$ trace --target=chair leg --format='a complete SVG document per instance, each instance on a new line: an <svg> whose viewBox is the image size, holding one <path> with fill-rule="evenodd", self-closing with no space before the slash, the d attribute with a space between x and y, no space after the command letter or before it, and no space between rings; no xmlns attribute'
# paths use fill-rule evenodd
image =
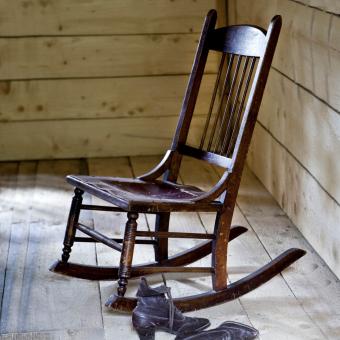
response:
<svg viewBox="0 0 340 340"><path fill-rule="evenodd" d="M155 261L161 264L162 262L163 261L168 259L168 239L166 238L156 238L156 243L154 246L155 257ZM170 213L160 213L156 215L155 231L163 231L167 232L169 229L169 227Z"/></svg>
<svg viewBox="0 0 340 340"><path fill-rule="evenodd" d="M215 271L212 277L213 289L216 291L221 291L227 287L227 252L228 242L230 230L230 226L232 214L233 213L229 214L227 209L227 211L220 214L220 213L217 214L214 233L217 237L213 240L212 247L212 266Z"/></svg>
<svg viewBox="0 0 340 340"><path fill-rule="evenodd" d="M73 245L76 231L76 225L78 222L82 200L83 191L77 188L75 188L74 192L75 194L72 200L71 206L68 219L63 245L64 245L62 252L62 262L66 263L70 257L71 249Z"/></svg>
<svg viewBox="0 0 340 340"><path fill-rule="evenodd" d="M137 225L138 213L132 212L128 212L127 216L128 220L126 224L123 243L123 247L120 260L120 265L118 275L119 276L117 292L119 296L123 297L126 291L126 287L131 273L131 268L136 235Z"/></svg>

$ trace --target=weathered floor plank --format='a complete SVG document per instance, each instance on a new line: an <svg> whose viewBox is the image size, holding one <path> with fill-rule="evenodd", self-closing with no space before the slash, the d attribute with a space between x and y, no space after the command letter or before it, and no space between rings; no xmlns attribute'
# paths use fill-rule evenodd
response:
<svg viewBox="0 0 340 340"><path fill-rule="evenodd" d="M310 318L319 328L327 339L340 339L340 284L339 280L331 271L281 209L259 181L250 170L246 167L244 174L238 198L238 204L242 213L251 225L270 257L274 257L288 247L298 247L307 250L307 255L301 261L297 261L292 268L292 270L288 270L283 273L283 277L301 306Z"/></svg>
<svg viewBox="0 0 340 340"><path fill-rule="evenodd" d="M251 322L260 332L261 339L272 339L274 334L276 339L321 339L325 338L316 325L310 320L281 276L275 276L270 282L240 298L240 302L246 311ZM271 260L262 244L258 240L256 235L249 224L237 208L233 219L233 223L242 225L248 228L248 232L241 236L230 244L228 255L228 260L231 271L228 278L233 282L251 273ZM184 181L198 186L206 190L216 183L220 176L208 165L192 159L184 159L181 173ZM200 214L209 233L213 231L214 219L212 214ZM238 270L233 271L234 267Z"/></svg>
<svg viewBox="0 0 340 340"><path fill-rule="evenodd" d="M49 330L65 330L95 329L102 328L102 324L97 283L61 277L48 271L49 267L60 255L67 213L70 202L72 189L70 186L65 186L64 175L70 172L80 172L80 161L43 161L39 162L35 179L28 180L25 176L18 176L17 191L21 189L23 193L21 200L26 196L26 200L15 213L16 220L8 227L11 231L11 238L8 255L0 327L1 333L22 333ZM76 260L84 259L93 264L95 256L93 245L89 245L75 251L73 255ZM31 186L27 183L31 181L35 183ZM26 212L24 207L26 202L27 207Z"/></svg>
<svg viewBox="0 0 340 340"><path fill-rule="evenodd" d="M126 314L117 313L109 310L103 305L102 311L106 339L114 339L112 338L122 339L127 336L132 339L138 339L138 335L134 333L131 322L131 317ZM132 170L128 158L124 157L123 158L105 159L89 159L89 175L95 175L125 177L132 177ZM110 235L113 237L119 237L124 234L124 229L127 218L125 213L93 212L94 228L106 235ZM96 244L97 258L97 263L102 266L115 265L119 265L120 253L116 252L104 245L100 244ZM105 282L100 282L100 290L102 306L111 294L116 292L117 287L116 282ZM135 249L134 263L138 263L145 262L148 258L148 251L153 250L139 244ZM134 296L137 288L138 280L130 280L127 291L127 295ZM144 214L139 216L138 223L139 230L147 230L147 225ZM92 197L92 204L106 204L102 200Z"/></svg>
<svg viewBox="0 0 340 340"><path fill-rule="evenodd" d="M0 339L107 339L118 338L139 339L132 328L130 316L110 311L103 306L104 302L116 288L116 282L92 282L59 276L46 271L50 264L60 256L65 223L73 190L62 178L68 173L88 173L92 175L110 175L128 177L142 173L157 163L158 157L125 157L112 159L88 159L88 169L84 160L76 160L11 163L0 163L0 271L0 292L3 297L0 325ZM229 251L230 280L234 281L250 273L289 247L300 247L308 251L308 255L265 285L233 302L188 314L209 317L214 327L226 320L235 320L253 325L260 330L260 339L338 339L340 335L340 283L291 223L270 195L249 171L245 170L233 223L247 226L249 231L230 244ZM119 263L119 254L100 244L82 244L75 245L71 255L71 261L93 264L108 265ZM87 212L80 217L88 224L105 233L116 235L123 233L126 218L125 214ZM194 184L206 189L217 181L219 172L206 165L201 172L196 161L184 160L180 180L187 184ZM183 213L173 215L171 222L171 231L210 232L213 225L213 216L209 213L199 215ZM166 274L167 280L175 296L197 293L210 288L210 277L183 277L175 281L173 276ZM152 260L154 255L152 246L136 246L135 263ZM197 240L177 240L170 241L170 250L172 254L196 244ZM138 221L141 230L153 229L154 215L141 215ZM134 296L139 280L131 280L127 294ZM152 284L161 284L161 275L154 275L149 279ZM172 339L171 334L159 333L157 339ZM211 260L207 258L199 261L196 265L209 265ZM91 203L100 203L92 198ZM85 196L89 203L91 198Z"/></svg>
<svg viewBox="0 0 340 340"><path fill-rule="evenodd" d="M104 328L92 329L88 329L84 329L76 330L69 329L53 331L49 331L17 333L8 333L0 335L0 340L83 340L87 339L96 340L100 340L104 339Z"/></svg>
<svg viewBox="0 0 340 340"><path fill-rule="evenodd" d="M13 212L13 199L12 199L15 194L17 180L17 176L19 169L19 163L15 162L9 163L0 163L0 318L1 320L1 315L3 303L5 281L6 279L6 269L9 250L10 239L11 235L11 228L8 227L11 225Z"/></svg>

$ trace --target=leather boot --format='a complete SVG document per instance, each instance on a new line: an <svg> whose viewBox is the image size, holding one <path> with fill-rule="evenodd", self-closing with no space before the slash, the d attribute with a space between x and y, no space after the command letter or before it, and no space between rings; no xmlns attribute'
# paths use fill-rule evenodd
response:
<svg viewBox="0 0 340 340"><path fill-rule="evenodd" d="M178 334L174 340L251 340L256 338L260 333L254 328L237 322L229 321L223 323L218 327L214 329L192 333L193 334Z"/></svg>
<svg viewBox="0 0 340 340"><path fill-rule="evenodd" d="M188 317L184 316L174 305L171 297L170 288L164 285L154 288L149 286L145 278L141 278L141 280L137 294L138 300L136 308L133 310L132 319L133 325L141 340L154 340L156 330L162 330L176 335L179 334L183 335L201 331L210 325L209 319Z"/></svg>

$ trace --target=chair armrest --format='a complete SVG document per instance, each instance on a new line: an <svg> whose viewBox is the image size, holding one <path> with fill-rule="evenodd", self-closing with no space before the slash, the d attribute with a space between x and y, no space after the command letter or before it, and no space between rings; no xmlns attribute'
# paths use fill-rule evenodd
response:
<svg viewBox="0 0 340 340"><path fill-rule="evenodd" d="M209 202L214 200L219 197L219 196L225 192L228 186L230 177L230 173L229 171L225 171L223 175L217 183L212 189L193 199L193 201L198 202Z"/></svg>
<svg viewBox="0 0 340 340"><path fill-rule="evenodd" d="M173 150L168 150L159 164L152 169L148 172L142 175L137 177L138 179L146 181L157 179L159 177L167 170L168 170L171 160L173 156L174 152Z"/></svg>

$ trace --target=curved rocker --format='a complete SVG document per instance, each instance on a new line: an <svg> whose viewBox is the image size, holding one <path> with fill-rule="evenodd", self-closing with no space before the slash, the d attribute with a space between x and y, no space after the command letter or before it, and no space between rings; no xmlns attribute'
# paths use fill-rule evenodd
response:
<svg viewBox="0 0 340 340"><path fill-rule="evenodd" d="M224 289L220 291L209 291L205 293L181 298L174 299L174 302L177 308L183 312L187 312L209 307L233 300L257 288L271 279L300 258L305 255L306 251L296 248L291 248L280 255L261 268L245 277L229 285ZM108 300L105 305L115 310L125 312L132 312L137 303L137 298L121 297L115 294L113 294Z"/></svg>
<svg viewBox="0 0 340 340"><path fill-rule="evenodd" d="M118 275L119 267L117 266L111 267L95 266L78 264L69 262L65 262L58 260L48 269L51 271L60 274L83 279L94 280L116 280L120 277ZM203 258L211 253L212 249L212 241L209 240L169 258L169 259L162 261L162 266L172 267L173 266L185 266ZM143 267L147 267L152 268L160 265L156 262L142 264L131 267L131 278L147 275L148 273L139 270ZM240 226L233 226L230 231L229 242L236 238L247 231L247 228Z"/></svg>

